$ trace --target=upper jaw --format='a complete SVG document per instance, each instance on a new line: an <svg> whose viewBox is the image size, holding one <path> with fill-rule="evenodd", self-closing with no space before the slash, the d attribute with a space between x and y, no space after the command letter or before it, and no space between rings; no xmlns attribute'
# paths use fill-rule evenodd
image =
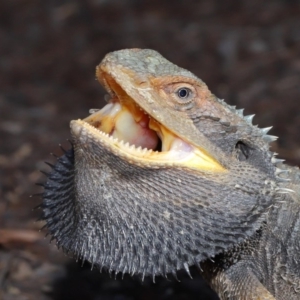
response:
<svg viewBox="0 0 300 300"><path fill-rule="evenodd" d="M92 133L93 137L106 145L110 150L132 162L141 165L153 166L158 164L160 166L176 165L193 169L209 171L225 171L224 167L211 156L206 151L190 142L181 132L184 127L194 127L190 119L186 118L178 118L174 112L164 106L161 100L157 101L157 94L150 87L149 81L144 80L137 80L136 74L131 74L129 70L125 70L120 66L112 66L105 64L100 64L97 69L96 75L100 82L110 94L111 98L106 106L100 110L93 113L82 121L73 121L71 127L77 136L78 132L78 127L84 127L86 131ZM188 132L194 131L189 128Z"/></svg>

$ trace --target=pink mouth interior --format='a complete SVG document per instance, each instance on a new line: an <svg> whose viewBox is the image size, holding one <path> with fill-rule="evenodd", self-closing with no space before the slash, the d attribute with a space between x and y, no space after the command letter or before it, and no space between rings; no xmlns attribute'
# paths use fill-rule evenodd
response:
<svg viewBox="0 0 300 300"><path fill-rule="evenodd" d="M192 146L181 139L150 117L141 109L131 102L122 105L118 99L111 99L107 105L100 110L93 110L91 115L83 120L101 131L108 134L112 137L126 144L133 145L135 148L153 150L160 153L168 153L169 159L181 159L192 153Z"/></svg>

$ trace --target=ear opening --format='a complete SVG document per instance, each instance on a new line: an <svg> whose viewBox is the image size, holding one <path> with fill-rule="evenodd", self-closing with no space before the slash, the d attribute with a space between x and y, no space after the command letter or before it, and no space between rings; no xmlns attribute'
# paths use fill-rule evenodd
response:
<svg viewBox="0 0 300 300"><path fill-rule="evenodd" d="M237 155L237 159L241 161L245 161L248 160L253 150L251 147L244 142L242 141L238 141L235 146L235 150Z"/></svg>

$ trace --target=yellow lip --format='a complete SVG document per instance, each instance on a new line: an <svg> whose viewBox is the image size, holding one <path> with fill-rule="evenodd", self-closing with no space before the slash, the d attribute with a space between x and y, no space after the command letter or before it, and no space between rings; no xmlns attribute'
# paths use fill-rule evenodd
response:
<svg viewBox="0 0 300 300"><path fill-rule="evenodd" d="M135 146L118 139L114 138L108 134L97 129L83 120L75 120L71 122L71 129L74 134L78 136L85 133L91 134L95 139L99 140L99 143L106 148L110 149L112 153L124 159L130 163L133 163L139 166L152 168L181 167L186 167L199 170L206 171L222 172L226 170L209 157L205 155L199 150L186 144L190 149L190 151L180 151L176 145L173 150L169 151L159 152Z"/></svg>

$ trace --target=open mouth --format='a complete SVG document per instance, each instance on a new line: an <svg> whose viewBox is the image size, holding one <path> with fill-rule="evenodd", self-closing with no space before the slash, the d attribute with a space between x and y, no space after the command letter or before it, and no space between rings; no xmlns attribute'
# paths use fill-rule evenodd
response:
<svg viewBox="0 0 300 300"><path fill-rule="evenodd" d="M221 171L225 169L215 160L203 152L198 148L190 144L183 139L172 132L162 124L149 115L128 95L119 86L110 92L108 103L100 110L90 110L91 115L82 120L98 130L99 138L105 139L107 143L123 156L127 157L129 161L133 162L144 163L148 165L152 163L166 166L175 165L183 166L195 169Z"/></svg>

